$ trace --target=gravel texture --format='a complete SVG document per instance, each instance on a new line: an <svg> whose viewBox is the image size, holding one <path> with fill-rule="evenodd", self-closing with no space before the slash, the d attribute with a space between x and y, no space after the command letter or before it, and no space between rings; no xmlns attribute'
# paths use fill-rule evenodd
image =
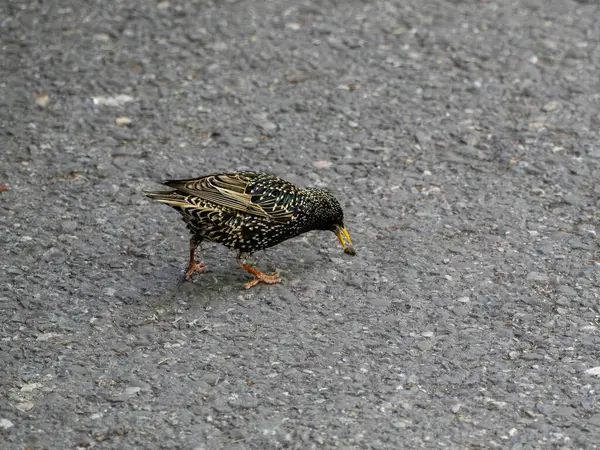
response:
<svg viewBox="0 0 600 450"><path fill-rule="evenodd" d="M0 192L0 439L3 449L258 449L535 448L588 449L600 447L600 321L598 248L600 176L600 8L597 1L550 0L260 1L144 1L11 0L0 3ZM155 180L237 169L267 170L301 184L329 187L341 199L358 256L344 255L333 233L310 233L254 257L260 269L281 271L283 284L240 290L248 276L236 266L234 255L221 247L205 246L202 255L210 271L183 283L189 236L176 212L143 197L141 189L156 187Z"/></svg>

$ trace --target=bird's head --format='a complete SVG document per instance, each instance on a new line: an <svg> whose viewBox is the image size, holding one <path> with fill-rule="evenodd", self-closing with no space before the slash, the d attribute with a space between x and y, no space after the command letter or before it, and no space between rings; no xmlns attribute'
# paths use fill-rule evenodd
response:
<svg viewBox="0 0 600 450"><path fill-rule="evenodd" d="M338 200L328 191L321 189L309 189L310 193L309 197L311 201L314 216L313 229L334 231L343 248L345 253L352 255L356 254L351 241L350 236L344 224L344 216L342 208Z"/></svg>

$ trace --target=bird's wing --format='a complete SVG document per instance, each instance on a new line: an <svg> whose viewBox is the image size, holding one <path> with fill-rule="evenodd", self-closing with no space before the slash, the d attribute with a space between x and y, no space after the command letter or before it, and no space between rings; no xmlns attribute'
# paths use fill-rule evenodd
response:
<svg viewBox="0 0 600 450"><path fill-rule="evenodd" d="M165 181L164 184L186 194L191 195L212 203L244 213L271 219L278 222L286 222L294 219L296 209L302 199L298 189L290 183L276 177L250 172L239 172L210 175L194 179Z"/></svg>

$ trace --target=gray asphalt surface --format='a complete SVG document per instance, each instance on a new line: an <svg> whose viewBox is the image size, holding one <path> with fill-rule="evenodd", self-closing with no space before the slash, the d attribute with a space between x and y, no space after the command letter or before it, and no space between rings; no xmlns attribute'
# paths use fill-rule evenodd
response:
<svg viewBox="0 0 600 450"><path fill-rule="evenodd" d="M598 448L600 443L600 325L598 248L600 153L600 10L597 1L546 0L322 1L7 1L0 3L0 181L8 189L0 194L0 439L2 449L64 449L477 448ZM239 169L267 170L301 184L329 187L341 199L358 256L345 256L332 233L311 233L254 256L258 268L281 271L284 284L240 290L248 276L237 267L233 252L207 244L201 253L210 271L183 283L189 236L176 211L145 199L140 190L157 187L155 180Z"/></svg>

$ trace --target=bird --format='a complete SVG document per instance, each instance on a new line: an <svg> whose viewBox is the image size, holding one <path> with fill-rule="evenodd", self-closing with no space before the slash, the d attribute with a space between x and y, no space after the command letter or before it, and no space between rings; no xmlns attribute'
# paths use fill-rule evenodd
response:
<svg viewBox="0 0 600 450"><path fill-rule="evenodd" d="M167 191L143 191L149 198L173 207L180 213L191 234L189 245L189 261L185 275L186 281L196 272L204 272L206 267L203 261L197 262L195 254L199 245L205 241L221 244L237 252L237 261L241 268L254 277L242 286L248 289L260 283L273 284L282 282L278 273L267 275L247 262L251 254L313 230L334 231L346 255L357 255L344 222L344 214L340 203L329 191L318 188L300 188L281 178L267 173L248 171L237 171L210 174L190 179L166 180L161 183L171 189Z"/></svg>

